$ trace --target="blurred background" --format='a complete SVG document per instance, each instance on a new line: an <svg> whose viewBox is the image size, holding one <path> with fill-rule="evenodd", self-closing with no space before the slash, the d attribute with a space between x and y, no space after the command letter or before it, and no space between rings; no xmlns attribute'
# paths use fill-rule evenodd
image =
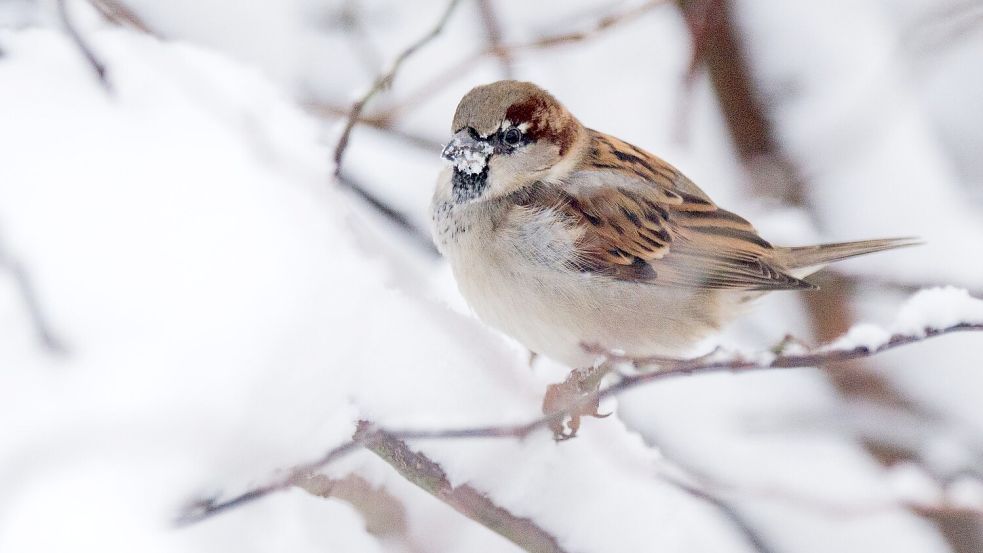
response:
<svg viewBox="0 0 983 553"><path fill-rule="evenodd" d="M979 553L983 546L983 340L974 332L943 337L862 360L812 369L698 376L659 381L603 402L612 417L586 421L579 438L557 445L542 428L522 439L412 440L408 447L436 463L445 485L471 490L526 527L498 532L461 514L454 495L415 487L396 453L355 451L292 487L180 528L173 521L195 500L223 500L278 479L350 438L359 419L387 428L437 430L535 420L546 385L563 379L568 369L529 353L473 319L430 240L427 209L456 103L473 86L504 78L531 80L550 91L586 124L656 153L681 169L722 206L746 216L771 242L787 245L917 234L926 245L845 262L816 276L821 292L772 294L714 341L764 351L791 334L811 345L832 340L860 321L889 326L905 299L921 288L951 284L983 298L983 4L977 0L836 0L809 3L760 0L597 1L394 0L0 0L0 551L281 551L856 552Z"/></svg>

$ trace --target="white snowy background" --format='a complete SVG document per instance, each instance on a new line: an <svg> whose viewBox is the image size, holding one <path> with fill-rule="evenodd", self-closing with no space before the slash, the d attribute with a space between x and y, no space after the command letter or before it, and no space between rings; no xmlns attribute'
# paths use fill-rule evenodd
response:
<svg viewBox="0 0 983 553"><path fill-rule="evenodd" d="M125 0L154 35L106 21L84 0L65 2L78 30L107 69L108 93L64 29L54 1L0 0L0 553L71 551L513 552L519 548L410 484L377 456L361 450L324 469L327 476L366 484L364 502L289 489L180 529L172 523L190 500L232 497L348 440L360 418L394 429L434 429L527 422L538 416L544 389L567 371L543 358L530 365L525 351L471 317L446 266L424 245L333 179L332 154L346 111L400 51L430 29L446 6L445 1L345 0ZM673 4L659 7L579 43L515 52L508 67L492 55L465 61L488 45L478 1L462 0L443 32L404 64L392 85L367 107L369 117L397 108L389 130L355 127L343 172L424 232L440 147L458 99L473 86L509 75L547 87L587 124L653 150L681 168L722 205L746 216L773 242L786 244L918 234L927 245L843 263L837 269L859 282L850 298L859 319L878 325L854 331L851 341L877 341L880 328L898 330L983 316L981 304L957 288L925 292L906 303L916 288L953 284L978 298L983 286L983 7L955 0L738 1L734 7L783 148L808 176L808 211L751 195L705 73L700 71L689 94L682 86L692 49L686 24ZM557 445L542 428L523 439L412 442L441 465L454 485L468 483L517 516L533 519L569 552L948 552L983 542L977 533L960 542L908 504L955 506L967 512L969 532L978 532L983 496L983 335L970 333L938 338L875 357L871 365L921 416L844 398L821 369L698 376L661 381L605 402L613 417L587 420L578 438ZM602 16L633 9L639 2L491 1L506 45L593 27ZM809 318L800 294L771 295L716 341L765 350L788 333L810 340ZM863 444L871 436L918 453L915 459L885 466ZM379 503L392 508L389 531L378 530ZM718 504L685 490L681 480L719 499Z"/></svg>

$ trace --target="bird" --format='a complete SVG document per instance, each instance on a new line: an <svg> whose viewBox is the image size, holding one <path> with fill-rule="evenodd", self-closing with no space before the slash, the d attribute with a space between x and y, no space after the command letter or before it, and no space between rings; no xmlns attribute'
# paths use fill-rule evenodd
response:
<svg viewBox="0 0 983 553"><path fill-rule="evenodd" d="M746 219L722 208L677 168L655 155L618 138L585 126L549 92L530 82L505 80L474 87L458 103L451 126L452 137L440 155L448 163L438 177L430 209L434 243L449 263L460 292L478 318L532 350L578 371L595 367L604 360L598 351L617 351L631 357L679 356L743 312L752 300L773 291L817 289L803 278L832 262L918 243L913 238L893 238L793 247L776 246L764 239ZM543 404L545 413L559 410L585 389L568 381L566 391L551 390ZM598 415L595 404L576 414L569 429L553 427L557 439L572 437L579 426L579 415Z"/></svg>

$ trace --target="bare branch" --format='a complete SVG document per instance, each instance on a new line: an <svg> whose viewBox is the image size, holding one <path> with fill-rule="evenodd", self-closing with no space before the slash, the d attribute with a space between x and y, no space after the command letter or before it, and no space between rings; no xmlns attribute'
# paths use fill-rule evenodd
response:
<svg viewBox="0 0 983 553"><path fill-rule="evenodd" d="M439 253L429 235L418 227L403 213L389 205L370 191L362 184L345 173L337 174L338 183L350 190L371 206L380 214L385 217L405 232L421 250L434 257L439 257Z"/></svg>
<svg viewBox="0 0 983 553"><path fill-rule="evenodd" d="M266 496L274 492L283 490L296 485L300 485L314 475L316 471L338 459L362 447L367 436L362 436L361 439L354 439L338 446L327 452L320 458L307 464L299 465L288 471L286 475L261 486L254 488L227 501L219 502L212 498L207 498L195 501L188 505L175 521L176 526L183 526L195 523L217 514Z"/></svg>
<svg viewBox="0 0 983 553"><path fill-rule="evenodd" d="M394 127L390 119L381 117L360 116L356 122L384 132L417 148L436 154L443 148L443 144L436 140L412 133ZM335 119L349 116L350 110L322 102L310 101L302 104L307 112L322 118Z"/></svg>
<svg viewBox="0 0 983 553"><path fill-rule="evenodd" d="M651 0L635 8L603 17L586 30L543 36L524 43L503 44L497 48L488 47L469 54L457 62L451 65L414 91L406 95L400 103L379 115L382 120L391 120L427 99L450 82L462 76L480 60L486 56L507 54L512 60L519 52L553 48L576 43L585 42L617 27L634 21L654 8L665 4L667 0Z"/></svg>
<svg viewBox="0 0 983 553"><path fill-rule="evenodd" d="M654 8L664 5L667 0L650 0L637 7L601 18L590 28L585 30L545 36L528 42L503 47L512 53L517 50L550 48L567 44L585 41L613 28L637 19Z"/></svg>
<svg viewBox="0 0 983 553"><path fill-rule="evenodd" d="M12 277L26 308L27 313L40 343L45 350L54 354L65 354L68 350L63 340L59 338L53 329L43 309L33 282L23 264L4 248L4 244L0 241L0 269L6 269Z"/></svg>
<svg viewBox="0 0 983 553"><path fill-rule="evenodd" d="M927 328L921 334L896 334L875 350L864 347L838 348L827 345L796 353L782 353L762 352L751 354L736 352L717 352L692 359L648 358L632 358L602 351L613 361L629 363L637 367L659 367L660 370L621 377L615 384L588 395L565 410L547 415L523 424L430 430L369 430L362 428L354 439L331 450L320 459L294 468L284 477L223 502L212 499L195 502L178 520L179 525L195 522L236 506L292 486L337 459L376 439L382 434L397 440L491 438L524 438L533 431L561 421L571 413L593 402L654 381L697 374L728 372L746 372L768 369L785 369L815 367L838 361L870 357L882 352L943 335L963 331L983 331L983 323L962 323L939 329Z"/></svg>
<svg viewBox="0 0 983 553"><path fill-rule="evenodd" d="M773 553L774 551L766 542L764 538L739 511L723 499L702 488L677 479L664 478L664 480L691 495L708 503L715 508L728 520L732 523L745 538L750 546L759 553Z"/></svg>
<svg viewBox="0 0 983 553"><path fill-rule="evenodd" d="M78 49L91 67L93 71L96 75L102 87L109 93L113 93L113 88L107 77L107 69L105 65L95 54L91 48L79 32L69 14L66 3L67 0L57 0L56 3L58 13L62 23L67 33Z"/></svg>
<svg viewBox="0 0 983 553"><path fill-rule="evenodd" d="M489 50L493 51L495 56L498 58L504 78L511 79L513 74L512 53L503 48L501 25L494 5L491 0L478 0L477 4L486 36Z"/></svg>
<svg viewBox="0 0 983 553"><path fill-rule="evenodd" d="M738 372L750 370L814 367L834 362L870 357L885 351L945 334L962 331L983 331L983 323L961 323L939 329L927 328L920 334L895 334L885 343L873 349L863 346L858 346L851 348L838 348L825 345L800 353L783 353L773 354L769 352L749 355L738 353L718 355L714 354L693 359L675 359L652 356L635 358L612 353L605 353L612 361L629 363L638 368L659 367L658 371L626 377L622 381L629 383L628 387L635 386L634 382L655 380L674 375L725 371ZM588 347L588 350L603 353L603 351Z"/></svg>
<svg viewBox="0 0 983 553"><path fill-rule="evenodd" d="M357 440L360 435L372 436L366 442L366 447L393 467L408 480L469 518L499 534L530 553L564 553L554 537L529 519L518 517L494 503L478 490L467 484L455 487L451 485L441 467L423 454L411 450L404 441L385 431L374 430L368 423L361 421L355 436Z"/></svg>
<svg viewBox="0 0 983 553"><path fill-rule="evenodd" d="M807 511L831 518L846 518L872 516L900 509L907 509L924 516L945 515L963 516L983 520L983 508L954 504L950 499L944 498L934 501L917 501L901 499L891 499L863 502L844 502L818 496L793 492L781 489L742 486L721 482L703 475L697 476L690 473L686 479L660 473L659 478L688 492L711 501L724 501L720 498L749 499L765 501ZM696 482L688 481L694 477Z"/></svg>
<svg viewBox="0 0 983 553"><path fill-rule="evenodd" d="M141 17L123 3L116 0L88 0L91 5L108 21L120 26L131 28L156 37L160 37L159 33L150 28Z"/></svg>
<svg viewBox="0 0 983 553"><path fill-rule="evenodd" d="M365 106L373 97L385 88L389 87L403 62L421 48L440 34L460 0L451 0L435 26L426 34L408 47L399 54L392 64L389 70L379 76L369 90L358 99L352 106L348 119L337 144L334 154L335 172L336 177L340 172L342 160L348 145L351 133Z"/></svg>

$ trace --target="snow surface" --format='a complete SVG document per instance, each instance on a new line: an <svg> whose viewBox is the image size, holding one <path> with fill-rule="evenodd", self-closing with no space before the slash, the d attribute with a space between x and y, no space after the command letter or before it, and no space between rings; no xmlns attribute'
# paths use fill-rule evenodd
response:
<svg viewBox="0 0 983 553"><path fill-rule="evenodd" d="M855 325L843 336L829 344L827 349L849 350L861 347L871 350L875 350L887 344L894 335L917 337L925 336L929 331L945 329L961 324L972 324L983 325L983 299L972 298L967 290L953 287L922 289L904 303L894 321L885 328L874 324L866 323Z"/></svg>
<svg viewBox="0 0 983 553"><path fill-rule="evenodd" d="M300 112L297 101L321 101L345 107L402 48L431 26L445 2L131 1L164 41L104 26L84 2L68 2L93 48L107 63L116 94L106 95L47 7L21 2L0 8L0 152L0 249L25 267L64 354L41 347L16 282L0 267L0 551L517 551L516 547L421 491L373 455L360 451L324 469L331 476L358 475L392 495L406 509L406 537L371 535L361 512L345 502L290 489L181 530L170 524L187 500L230 497L346 440L362 417L395 428L429 429L524 422L537 416L545 385L563 378L568 369L541 358L530 368L524 351L471 318L445 265L426 257L358 200L329 182L330 128ZM748 197L706 77L696 79L682 143L673 132L689 53L689 35L677 13L667 8L569 49L526 52L516 60L515 75L548 87L587 124L659 153L685 171L721 204L747 216L775 243L794 244L892 234L920 234L929 244L847 263L846 270L886 280L956 284L979 290L983 268L971 249L983 236L979 204L966 199L983 172L970 146L980 115L945 97L955 89L970 103L979 81L959 60L974 59L973 42L945 56L945 65L919 62L917 79L908 79L899 37L906 17L886 15L881 0L802 5L745 0L739 11L761 41L751 45L766 83L796 83L797 95L775 94L783 142L794 151L816 187L809 194L816 214ZM726 498L775 550L800 553L890 551L932 553L950 550L934 527L891 502L920 494L902 469L884 470L858 444L848 409L819 371L799 370L670 380L634 391L601 408L618 414L585 422L579 438L557 446L543 430L524 439L413 443L443 466L453 483L469 483L518 515L531 517L572 552L672 551L728 553L753 550L727 515L667 482L663 474L682 471ZM978 335L936 339L879 357L892 381L941 415L938 427L905 426L930 462L928 475L915 466L923 491L939 489L953 504L979 506L982 495L974 440L983 432L983 345ZM470 87L502 77L497 59L480 59L454 76L441 75L450 63L483 46L478 10L463 2L443 34L407 61L395 82L368 109L391 107L438 76L446 81L398 119L399 129L444 142L455 104ZM345 169L423 229L440 153L413 147L388 134L356 127ZM903 298L887 290L864 294L859 318L877 323L857 332L857 343L879 344L885 333L946 326L960 317L980 317L978 302L961 290L941 289L918 293L892 318ZM569 2L496 3L509 41L588 27L598 16L634 3ZM745 349L769 347L787 333L808 336L808 322L795 294L767 296L722 339ZM817 505L888 506L860 517L831 514ZM361 32L344 27L346 5L361 15ZM907 18L920 22L923 0L909 0ZM934 486L939 473L968 475Z"/></svg>

